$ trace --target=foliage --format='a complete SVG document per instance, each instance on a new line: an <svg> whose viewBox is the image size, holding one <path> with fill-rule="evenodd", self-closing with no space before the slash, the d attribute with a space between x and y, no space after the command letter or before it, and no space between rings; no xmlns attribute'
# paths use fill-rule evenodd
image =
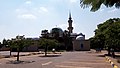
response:
<svg viewBox="0 0 120 68"><path fill-rule="evenodd" d="M29 45L30 43L30 41L29 40L24 38L24 36L19 36L19 39L18 36L15 37L17 38L13 38L10 40L11 39L6 40L2 40L6 43L3 43L9 45L6 47L10 47L11 49L14 48L20 48L20 49L24 48L24 47Z"/></svg>
<svg viewBox="0 0 120 68"><path fill-rule="evenodd" d="M115 6L116 8L120 8L120 0L80 0L80 3L81 7L86 8L87 7L91 7L91 11L96 11L100 8L102 4L106 6L106 7L110 7Z"/></svg>
<svg viewBox="0 0 120 68"><path fill-rule="evenodd" d="M8 45L11 49L15 49L20 48L21 52L23 48L26 47L27 47L33 44L35 41L30 38L26 38L22 37L24 38L20 38L20 40L16 40L18 39L16 38L9 40L7 40L8 44Z"/></svg>
<svg viewBox="0 0 120 68"><path fill-rule="evenodd" d="M3 46L7 46L8 44L7 40L4 38L2 42Z"/></svg>
<svg viewBox="0 0 120 68"><path fill-rule="evenodd" d="M44 37L45 38L49 36L49 34L48 30L45 29L44 31L43 29L41 33L43 34L41 34L43 38Z"/></svg>
<svg viewBox="0 0 120 68"><path fill-rule="evenodd" d="M29 45L35 44L33 43L37 40L33 40L30 38L26 39L24 39L23 42L23 46L26 47L31 46Z"/></svg>
<svg viewBox="0 0 120 68"><path fill-rule="evenodd" d="M95 37L93 37L89 39L90 41L90 48L94 49L99 48L99 46L97 40L96 41Z"/></svg>
<svg viewBox="0 0 120 68"><path fill-rule="evenodd" d="M92 46L97 45L97 47L102 48L100 47L104 48L104 47L108 48L119 49L120 47L120 19L118 18L113 18L115 19L110 19L103 23L98 25L97 27L98 27L95 31L95 35L91 40L93 44L92 45Z"/></svg>
<svg viewBox="0 0 120 68"><path fill-rule="evenodd" d="M40 47L45 48L46 44L48 46L48 50L52 50L54 47L56 50L59 44L57 40L53 39L51 39L41 38L39 42L40 46Z"/></svg>
<svg viewBox="0 0 120 68"><path fill-rule="evenodd" d="M2 48L2 45L0 41L0 48Z"/></svg>
<svg viewBox="0 0 120 68"><path fill-rule="evenodd" d="M64 45L65 43L65 48L68 52L69 51L73 49L72 44L72 38L70 37L70 33L66 30L65 30L63 35Z"/></svg>

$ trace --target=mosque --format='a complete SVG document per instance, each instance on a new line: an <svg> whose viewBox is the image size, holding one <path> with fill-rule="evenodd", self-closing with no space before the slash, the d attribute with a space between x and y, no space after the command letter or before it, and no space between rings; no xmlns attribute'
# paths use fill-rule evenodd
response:
<svg viewBox="0 0 120 68"><path fill-rule="evenodd" d="M90 49L90 41L85 39L85 35L82 33L76 34L78 33L73 33L73 31L74 27L72 25L73 21L71 15L71 13L69 13L68 26L69 24L68 29L69 30L64 30L64 31L60 28L56 27L51 29L49 33L48 30L42 30L41 35L43 35L39 38L25 38L28 39L34 40L32 45L31 45L28 47L24 47L22 51L40 51L38 50L39 48L37 42L38 40L43 37L47 34L48 37L52 39L53 37L53 39L57 39L61 44L60 46L62 46L58 49L62 49L62 48L68 51L89 51ZM34 42L35 40L36 42ZM15 50L14 48L13 50Z"/></svg>
<svg viewBox="0 0 120 68"><path fill-rule="evenodd" d="M76 34L78 33L73 33L73 31L74 27L72 25L73 21L71 15L71 13L69 13L68 26L69 24L68 29L69 30L64 30L64 31L60 28L56 27L51 29L49 35L49 37L54 38L52 37L59 39L59 41L63 41L67 43L64 44L68 47L65 48L75 51L86 51L90 50L90 41L86 39L85 40L85 35L82 33ZM68 40L66 37L66 35L70 37ZM43 31L41 35L44 35L44 33ZM69 41L71 42L66 42Z"/></svg>

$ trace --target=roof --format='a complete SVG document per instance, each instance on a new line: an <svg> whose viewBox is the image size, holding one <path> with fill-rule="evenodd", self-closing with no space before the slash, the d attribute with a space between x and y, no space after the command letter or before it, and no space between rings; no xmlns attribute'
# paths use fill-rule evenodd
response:
<svg viewBox="0 0 120 68"><path fill-rule="evenodd" d="M50 33L54 32L58 32L63 33L63 30L61 28L55 27L57 28L52 28L52 31L51 29Z"/></svg>

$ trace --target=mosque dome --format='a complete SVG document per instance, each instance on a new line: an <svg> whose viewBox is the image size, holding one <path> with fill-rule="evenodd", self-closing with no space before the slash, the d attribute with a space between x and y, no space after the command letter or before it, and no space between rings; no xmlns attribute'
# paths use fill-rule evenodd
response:
<svg viewBox="0 0 120 68"><path fill-rule="evenodd" d="M75 39L78 40L84 40L86 39L82 36L79 36Z"/></svg>
<svg viewBox="0 0 120 68"><path fill-rule="evenodd" d="M59 34L59 37L63 37L63 30L60 28L51 28L53 29L49 32L52 34Z"/></svg>
<svg viewBox="0 0 120 68"><path fill-rule="evenodd" d="M85 34L84 36L81 32L79 35L79 36L76 37L76 40L85 40Z"/></svg>

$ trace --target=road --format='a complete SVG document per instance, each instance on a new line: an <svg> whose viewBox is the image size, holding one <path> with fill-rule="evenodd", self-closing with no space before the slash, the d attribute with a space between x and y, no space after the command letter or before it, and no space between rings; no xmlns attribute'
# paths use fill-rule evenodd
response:
<svg viewBox="0 0 120 68"><path fill-rule="evenodd" d="M13 64L12 62L9 61L13 61L17 59L15 58L8 58L0 59L0 68L111 68L113 67L109 64L111 63L106 62L105 57L104 58L100 52L100 54L98 53L91 53L80 51L82 52L64 52L60 55L58 55L50 54L49 57L43 57L43 55L39 55L27 56L20 57L20 60L25 62L17 64Z"/></svg>

